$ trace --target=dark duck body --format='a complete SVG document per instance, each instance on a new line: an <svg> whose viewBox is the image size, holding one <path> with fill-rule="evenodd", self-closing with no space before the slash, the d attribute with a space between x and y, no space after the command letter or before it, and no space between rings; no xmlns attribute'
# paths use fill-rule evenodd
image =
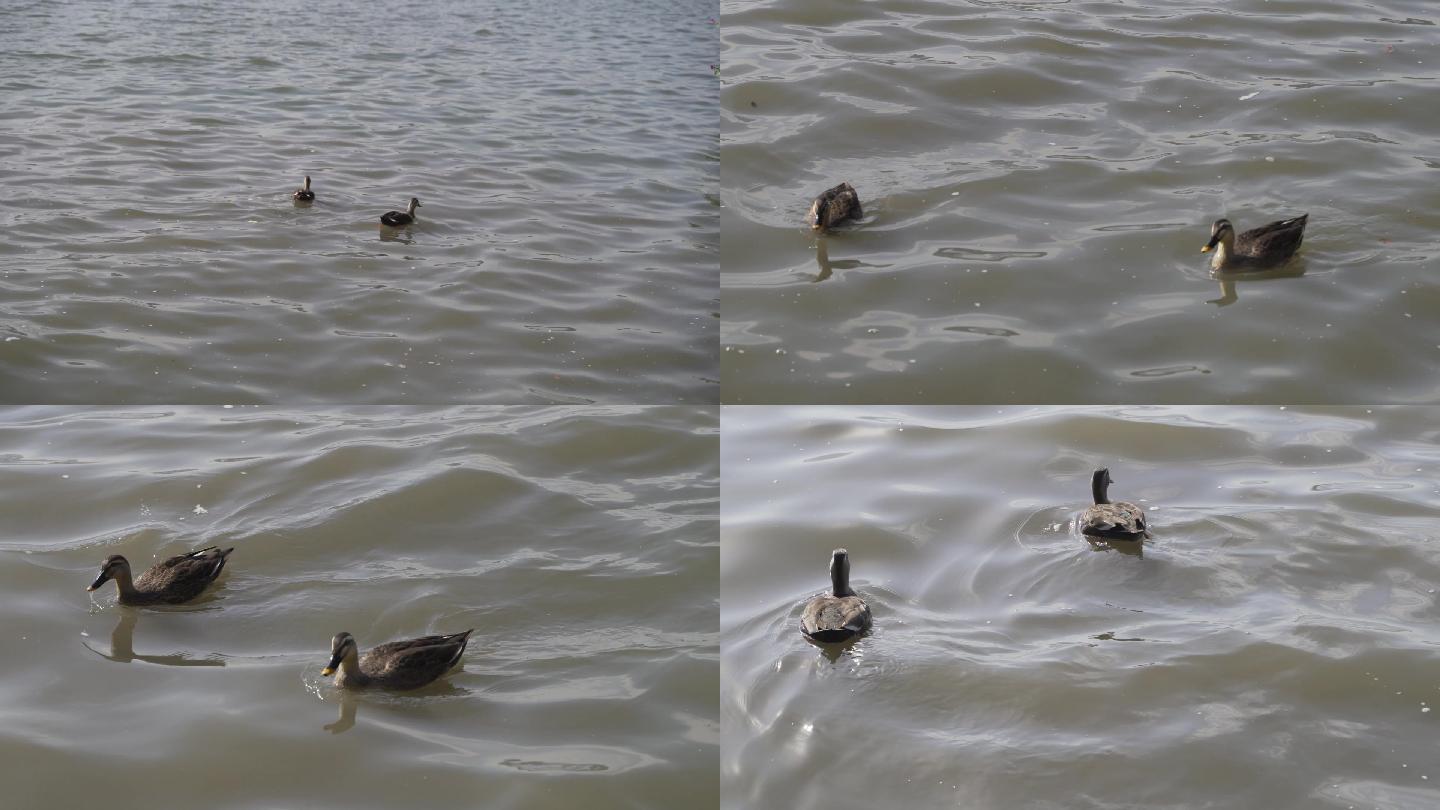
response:
<svg viewBox="0 0 1440 810"><path fill-rule="evenodd" d="M327 676L337 672L336 685L342 688L378 687L401 690L416 689L433 682L456 666L462 657L472 629L457 634L428 636L378 645L361 655L354 637L349 632L341 632L332 638L332 658L320 674Z"/></svg>
<svg viewBox="0 0 1440 810"><path fill-rule="evenodd" d="M867 605L849 586L849 557L846 549L837 549L832 554L831 567L832 593L815 596L806 603L802 612L800 629L807 638L820 643L841 643L857 637L871 627L871 612Z"/></svg>
<svg viewBox="0 0 1440 810"><path fill-rule="evenodd" d="M303 187L294 191L292 195L293 199L298 202L310 202L315 200L315 195L311 189L311 177L307 175L304 179L304 183Z"/></svg>
<svg viewBox="0 0 1440 810"><path fill-rule="evenodd" d="M1211 263L1212 270L1219 271L1262 269L1280 264L1291 258L1300 248L1308 218L1307 214L1295 218L1277 221L1237 235L1229 219L1219 219L1212 226L1210 240L1202 248L1202 252L1214 252Z"/></svg>
<svg viewBox="0 0 1440 810"><path fill-rule="evenodd" d="M807 215L807 222L814 231L824 231L850 220L857 220L863 217L863 211L856 191L847 181L823 192L814 200Z"/></svg>
<svg viewBox="0 0 1440 810"><path fill-rule="evenodd" d="M1124 540L1137 541L1149 537L1145 514L1138 505L1128 502L1111 502L1108 498L1108 487L1112 482L1108 469L1103 468L1095 471L1092 480L1092 495L1095 503L1080 515L1081 532L1088 536L1114 540Z"/></svg>
<svg viewBox="0 0 1440 810"><path fill-rule="evenodd" d="M112 555L105 560L96 578L86 590L94 591L111 579L115 580L119 593L119 603L127 605L176 604L190 601L201 594L220 574L233 547L228 549L211 547L165 559L133 579L129 562L122 555Z"/></svg>
<svg viewBox="0 0 1440 810"><path fill-rule="evenodd" d="M422 205L417 198L411 198L407 211L390 211L381 216L381 223L385 225L395 227L413 224L416 220L415 213L416 209Z"/></svg>

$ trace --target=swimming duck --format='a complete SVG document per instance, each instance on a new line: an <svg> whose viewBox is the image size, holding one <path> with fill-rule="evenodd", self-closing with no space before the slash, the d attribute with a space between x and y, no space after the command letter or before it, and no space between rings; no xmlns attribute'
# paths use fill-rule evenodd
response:
<svg viewBox="0 0 1440 810"><path fill-rule="evenodd" d="M314 201L315 195L311 190L311 177L307 175L304 179L304 187L294 191L292 196L295 201L302 202L307 202Z"/></svg>
<svg viewBox="0 0 1440 810"><path fill-rule="evenodd" d="M824 192L814 200L807 215L807 222L814 231L822 231L827 230L845 221L863 217L863 211L856 191L847 181Z"/></svg>
<svg viewBox="0 0 1440 810"><path fill-rule="evenodd" d="M1127 502L1110 502L1108 498L1108 486L1113 482L1106 467L1095 471L1092 478L1092 493L1095 504L1087 508L1079 517L1082 534L1113 540L1140 540L1149 536L1144 512L1138 505Z"/></svg>
<svg viewBox="0 0 1440 810"><path fill-rule="evenodd" d="M1210 241L1202 247L1201 252L1215 251L1210 265L1214 271L1256 269L1275 265L1290 259L1300 247L1309 214L1305 214L1295 218L1273 222L1236 236L1233 226L1228 219L1219 219L1212 225Z"/></svg>
<svg viewBox="0 0 1440 810"><path fill-rule="evenodd" d="M415 210L422 205L418 200L418 198L412 198L409 203L408 209L404 212L398 211L390 211L381 216L381 223L388 226L400 226L412 224L415 220Z"/></svg>
<svg viewBox="0 0 1440 810"><path fill-rule="evenodd" d="M336 685L343 688L361 688L373 686L402 690L414 689L427 685L446 673L460 661L473 628L458 634L430 636L381 644L360 656L355 638L349 632L340 632L332 638L332 658L320 674L327 676L337 672Z"/></svg>
<svg viewBox="0 0 1440 810"><path fill-rule="evenodd" d="M833 592L812 597L805 605L802 614L800 627L803 634L812 640L823 643L838 643L857 637L871 627L871 611L865 603L849 586L849 554L845 549L835 549L832 554L830 569Z"/></svg>
<svg viewBox="0 0 1440 810"><path fill-rule="evenodd" d="M110 579L115 580L119 593L119 603L126 605L174 604L190 601L202 593L220 574L228 556L235 548L223 549L211 547L172 557L159 563L132 580L131 568L126 558L118 554L109 556L104 562L97 577L86 590L94 591Z"/></svg>

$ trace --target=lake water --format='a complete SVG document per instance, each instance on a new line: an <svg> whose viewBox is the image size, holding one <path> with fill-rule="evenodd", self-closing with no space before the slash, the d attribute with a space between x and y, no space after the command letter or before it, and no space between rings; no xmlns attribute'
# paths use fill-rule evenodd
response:
<svg viewBox="0 0 1440 810"><path fill-rule="evenodd" d="M6 630L0 637L0 748L6 808L106 807L306 808L713 808L718 802L717 469L715 417L686 408L560 407L545 409L21 409L0 413L0 611ZM351 631L363 650L386 640L475 628L460 670L417 692L343 697L321 673L334 632ZM124 553L138 570L162 558L207 545L236 547L217 585L191 605L141 609L116 606L114 586L85 591L107 554Z"/></svg>
<svg viewBox="0 0 1440 810"><path fill-rule="evenodd" d="M722 808L924 807L1078 809L1247 807L1409 810L1440 806L1440 759L1433 745L1440 720L1440 606L1440 413L1434 409L1294 408L879 408L726 408L722 415ZM853 585L875 613L873 633L831 654L804 641L797 629L802 602L828 588L828 554L839 546L851 551ZM1142 504L1154 535L1139 555L1089 545L1070 524L1089 499L1090 472L1101 465L1113 470L1112 497Z"/></svg>
<svg viewBox="0 0 1440 810"><path fill-rule="evenodd" d="M725 402L1430 403L1440 399L1435 188L1440 114L1431 102L1440 74L1440 14L1429 0L1202 3L1034 2L891 0L867 3L726 0L722 40L722 370ZM1200 252L1213 220L1228 215L1241 231L1305 211L1311 218L1300 256L1280 273L1218 283ZM866 203L865 221L818 241L801 222L811 197L842 180L852 182Z"/></svg>
<svg viewBox="0 0 1440 810"><path fill-rule="evenodd" d="M718 196L714 6L705 2L445 2L421 4L131 1L12 4L0 31L0 219L6 234L0 249L0 401L20 403L455 403L712 402L717 398ZM408 230L380 231L378 218L420 197L419 223ZM298 209L289 198L306 173L314 177L317 202Z"/></svg>

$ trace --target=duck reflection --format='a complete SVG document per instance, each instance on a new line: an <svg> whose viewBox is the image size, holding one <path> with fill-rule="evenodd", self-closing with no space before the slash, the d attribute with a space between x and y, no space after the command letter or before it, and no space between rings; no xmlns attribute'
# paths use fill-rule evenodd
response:
<svg viewBox="0 0 1440 810"><path fill-rule="evenodd" d="M88 648L107 659L123 663L140 662L170 666L199 666L222 667L226 664L220 657L194 658L183 654L161 655L137 654L134 649L133 639L139 611L123 607L119 609L120 617L111 637L111 651L108 655L86 644Z"/></svg>
<svg viewBox="0 0 1440 810"><path fill-rule="evenodd" d="M358 701L353 694L347 692L341 694L340 699L339 715L336 721L325 725L324 729L333 734L341 734L354 726L357 711Z"/></svg>
<svg viewBox="0 0 1440 810"><path fill-rule="evenodd" d="M1306 269L1304 259L1292 261L1283 267L1264 270L1243 272L1212 272L1212 276L1220 285L1221 297L1216 299L1208 299L1207 303L1215 304L1220 307L1227 306L1238 301L1237 281L1261 281L1304 276Z"/></svg>
<svg viewBox="0 0 1440 810"><path fill-rule="evenodd" d="M323 729L333 734L341 734L351 729L356 723L361 694L356 691L331 687L327 685L321 686L318 681L313 691L328 702L330 694L334 694L339 704L338 714L335 721L324 725ZM435 683L421 689L400 693L406 696L441 697L457 697L471 694L471 690L454 686L448 683Z"/></svg>
<svg viewBox="0 0 1440 810"><path fill-rule="evenodd" d="M828 243L826 238L821 237L817 240L816 255L816 262L819 269L817 274L811 279L812 283L825 281L831 277L835 269L851 269L862 266L862 262L858 260L846 260L832 261L828 254Z"/></svg>
<svg viewBox="0 0 1440 810"><path fill-rule="evenodd" d="M379 239L383 242L396 242L409 245L414 243L413 234L410 229L398 229L391 227L382 227L379 230Z"/></svg>

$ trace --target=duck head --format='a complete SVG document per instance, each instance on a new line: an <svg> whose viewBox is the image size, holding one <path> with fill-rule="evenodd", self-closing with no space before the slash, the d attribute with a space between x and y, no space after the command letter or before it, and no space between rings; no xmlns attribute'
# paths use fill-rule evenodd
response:
<svg viewBox="0 0 1440 810"><path fill-rule="evenodd" d="M1219 245L1225 247L1225 252L1229 253L1234 240L1234 227L1228 219L1222 218L1215 221L1212 226L1210 240L1202 247L1201 252L1206 253L1212 251Z"/></svg>
<svg viewBox="0 0 1440 810"><path fill-rule="evenodd" d="M97 576L91 584L87 587L87 591L94 591L113 578L121 577L129 579L130 573L130 567L128 562L122 555L110 555L103 563Z"/></svg>
<svg viewBox="0 0 1440 810"><path fill-rule="evenodd" d="M321 672L322 676L330 676L337 670L346 659L352 656L358 656L358 650L355 640L350 633L341 631L332 638L332 655L330 661Z"/></svg>

